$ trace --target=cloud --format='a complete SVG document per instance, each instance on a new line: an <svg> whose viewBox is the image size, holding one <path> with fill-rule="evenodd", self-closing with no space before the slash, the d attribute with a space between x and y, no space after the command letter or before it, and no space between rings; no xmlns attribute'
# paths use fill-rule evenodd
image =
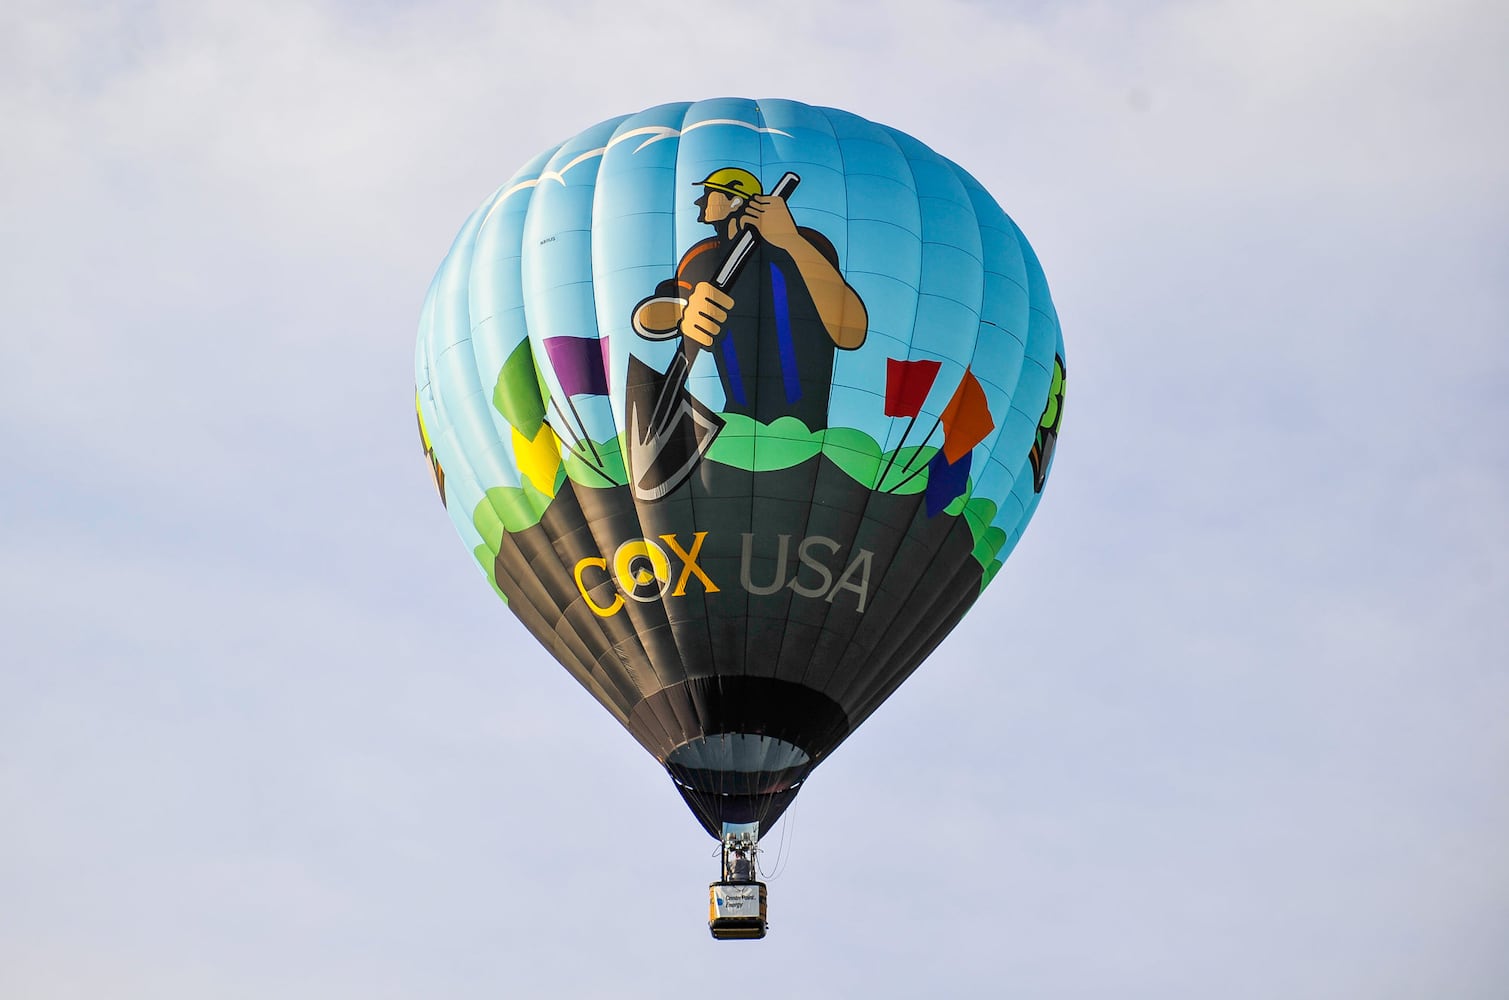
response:
<svg viewBox="0 0 1509 1000"><path fill-rule="evenodd" d="M0 675L0 861L0 977L14 993L52 997L529 995L667 996L726 972L729 953L703 941L699 896L716 865L667 780L496 604L435 502L411 417L413 332L425 286L464 216L540 150L596 121L667 101L740 93L839 105L913 133L982 178L1033 240L1052 284L1068 342L1069 390L1055 476L1034 526L975 614L815 777L796 810L788 875L773 886L774 931L760 952L792 996L1000 991L1056 996L1502 996L1505 869L1504 603L1509 594L1503 331L1505 14L1492 4L1325 4L1292 11L1236 0L1129 10L1097 4L765 4L731 41L705 13L674 4L412 5L23 5L0 44L6 389L0 419L12 447L0 540L7 663ZM598 905L636 918L587 936L582 919Z"/></svg>

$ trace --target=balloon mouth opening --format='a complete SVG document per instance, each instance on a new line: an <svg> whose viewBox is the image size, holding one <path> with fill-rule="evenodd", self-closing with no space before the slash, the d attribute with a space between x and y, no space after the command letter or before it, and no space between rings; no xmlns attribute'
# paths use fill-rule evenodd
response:
<svg viewBox="0 0 1509 1000"><path fill-rule="evenodd" d="M737 772L741 773L777 772L808 765L811 759L807 752L790 742L776 737L744 733L720 733L696 738L672 750L666 761L667 767L696 771Z"/></svg>
<svg viewBox="0 0 1509 1000"><path fill-rule="evenodd" d="M743 733L719 733L694 739L675 748L663 764L690 808L712 837L720 837L720 828L728 823L759 823L768 827L776 821L794 798L816 762L809 753L792 742L767 735Z"/></svg>

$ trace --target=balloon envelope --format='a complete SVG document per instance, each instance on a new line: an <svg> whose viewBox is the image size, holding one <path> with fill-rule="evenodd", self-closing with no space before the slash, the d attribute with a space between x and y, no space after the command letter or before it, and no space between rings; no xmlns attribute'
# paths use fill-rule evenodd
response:
<svg viewBox="0 0 1509 1000"><path fill-rule="evenodd" d="M1041 268L1021 232L972 176L907 135L844 112L784 101L726 99L664 106L604 122L542 153L494 193L464 225L427 294L418 335L416 408L426 453L449 513L483 573L531 633L667 770L702 824L717 837L724 823L775 822L810 772L903 682L969 609L1006 559L1035 510L1051 465L1064 392L1063 343Z"/></svg>

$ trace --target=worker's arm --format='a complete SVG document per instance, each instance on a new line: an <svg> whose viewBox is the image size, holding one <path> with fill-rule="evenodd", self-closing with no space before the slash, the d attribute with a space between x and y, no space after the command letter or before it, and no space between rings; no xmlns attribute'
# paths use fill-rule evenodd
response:
<svg viewBox="0 0 1509 1000"><path fill-rule="evenodd" d="M756 229L765 241L787 252L792 258L806 285L828 334L838 348L855 349L865 342L868 324L867 310L857 293L845 280L834 263L817 248L797 227L784 200L776 197L757 196L751 198L743 217L746 224Z"/></svg>

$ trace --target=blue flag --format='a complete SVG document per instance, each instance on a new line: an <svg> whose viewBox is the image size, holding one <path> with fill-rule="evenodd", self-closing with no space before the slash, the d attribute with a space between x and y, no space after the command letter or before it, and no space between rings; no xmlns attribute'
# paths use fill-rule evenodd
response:
<svg viewBox="0 0 1509 1000"><path fill-rule="evenodd" d="M972 457L972 451L966 451L957 462L950 463L944 451L940 449L930 461L925 497L927 515L931 518L940 513L962 494L967 486Z"/></svg>

